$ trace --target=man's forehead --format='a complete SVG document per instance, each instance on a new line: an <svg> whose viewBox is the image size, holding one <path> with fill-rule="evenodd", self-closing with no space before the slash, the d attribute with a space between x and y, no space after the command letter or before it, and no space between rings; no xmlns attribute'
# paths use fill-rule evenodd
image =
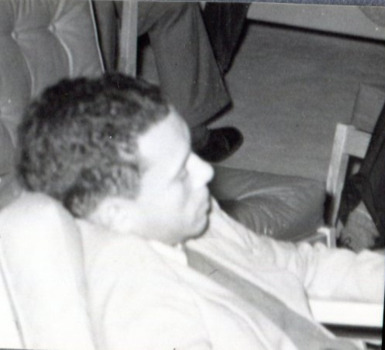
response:
<svg viewBox="0 0 385 350"><path fill-rule="evenodd" d="M186 123L174 109L171 109L170 113L162 120L155 124L146 132L138 138L138 143L139 153L145 162L151 162L163 160L176 157L180 154L183 154L189 151L190 147L190 136L188 127Z"/></svg>

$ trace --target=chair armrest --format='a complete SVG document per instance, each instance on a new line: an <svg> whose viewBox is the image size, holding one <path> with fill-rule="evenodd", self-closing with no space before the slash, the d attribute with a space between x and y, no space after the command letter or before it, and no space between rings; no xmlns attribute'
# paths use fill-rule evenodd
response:
<svg viewBox="0 0 385 350"><path fill-rule="evenodd" d="M343 326L362 327L382 328L383 324L383 317L384 305L379 303L366 303L342 301L334 301L311 299L309 301L311 310L314 317L318 322L325 324L339 325Z"/></svg>
<svg viewBox="0 0 385 350"><path fill-rule="evenodd" d="M21 348L25 347L23 340L16 323L16 318L14 306L12 302L9 287L7 284L7 277L8 273L5 268L4 259L2 252L2 245L0 240L0 316L0 336L1 342L0 346L6 348Z"/></svg>

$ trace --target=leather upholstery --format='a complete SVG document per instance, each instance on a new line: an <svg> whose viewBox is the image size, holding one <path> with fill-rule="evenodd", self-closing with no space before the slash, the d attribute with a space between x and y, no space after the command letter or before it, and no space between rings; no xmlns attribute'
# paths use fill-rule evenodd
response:
<svg viewBox="0 0 385 350"><path fill-rule="evenodd" d="M96 33L92 6L90 1L66 0L0 0L0 7L0 165L0 208L10 201L18 192L18 187L14 178L14 165L16 137L16 130L26 105L45 88L65 77L88 76L95 76L103 72L103 66Z"/></svg>
<svg viewBox="0 0 385 350"><path fill-rule="evenodd" d="M55 83L63 77L73 77L81 75L93 76L102 72L102 62L96 39L94 19L91 15L91 1L61 0L0 0L0 7L0 117L10 131L15 142L15 129L19 123L26 104L46 87Z"/></svg>
<svg viewBox="0 0 385 350"><path fill-rule="evenodd" d="M8 131L0 119L0 209L9 203L15 197L20 193L20 189L14 176L15 152L15 148L11 140L11 137Z"/></svg>
<svg viewBox="0 0 385 350"><path fill-rule="evenodd" d="M325 197L325 184L315 180L300 177L272 174L240 169L217 167L215 171L215 177L210 185L212 194L217 198L221 207L230 215L255 232L282 240L299 241L315 233L323 223L323 217Z"/></svg>

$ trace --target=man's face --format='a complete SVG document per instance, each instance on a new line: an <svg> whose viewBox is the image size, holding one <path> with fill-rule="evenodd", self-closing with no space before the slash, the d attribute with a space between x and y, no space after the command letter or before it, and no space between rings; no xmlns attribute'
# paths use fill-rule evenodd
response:
<svg viewBox="0 0 385 350"><path fill-rule="evenodd" d="M202 233L207 226L210 206L207 184L213 178L213 170L211 166L202 160L191 150L189 130L185 122L173 109L166 118L152 127L143 135L138 138L139 153L145 169L140 181L140 190L135 200L139 214L143 216L145 230L142 231L143 236L170 244L175 244Z"/></svg>

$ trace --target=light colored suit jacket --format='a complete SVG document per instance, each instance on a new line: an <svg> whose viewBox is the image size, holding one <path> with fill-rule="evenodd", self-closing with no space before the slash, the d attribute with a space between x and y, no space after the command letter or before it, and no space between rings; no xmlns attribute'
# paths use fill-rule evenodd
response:
<svg viewBox="0 0 385 350"><path fill-rule="evenodd" d="M170 247L157 242L149 242L129 234L125 236L106 231L83 221L78 222L83 237L91 317L93 321L94 332L97 336L97 347L101 349L158 349L216 349L220 350L255 349L289 350L306 348L317 349L361 349L362 345L333 340L333 336L313 321L309 309L307 299L309 295L333 299L382 301L384 285L384 262L382 257L368 252L357 255L347 251L331 250L319 245L314 248L307 244L297 245L276 242L266 237L257 236L227 216L213 203L209 228L202 237L188 242L186 247ZM246 293L252 294L253 285L265 295L269 296L297 320L308 324L318 339L312 346L312 337L303 330L291 326L289 316L284 325L276 320L279 312L272 307L272 314L250 301ZM225 285L210 274L221 269L238 276L251 286L246 292ZM215 268L204 270L204 258L200 263L199 255L211 259L217 264ZM193 268L189 266L187 256L198 255ZM306 341L300 341L297 334L302 332Z"/></svg>

